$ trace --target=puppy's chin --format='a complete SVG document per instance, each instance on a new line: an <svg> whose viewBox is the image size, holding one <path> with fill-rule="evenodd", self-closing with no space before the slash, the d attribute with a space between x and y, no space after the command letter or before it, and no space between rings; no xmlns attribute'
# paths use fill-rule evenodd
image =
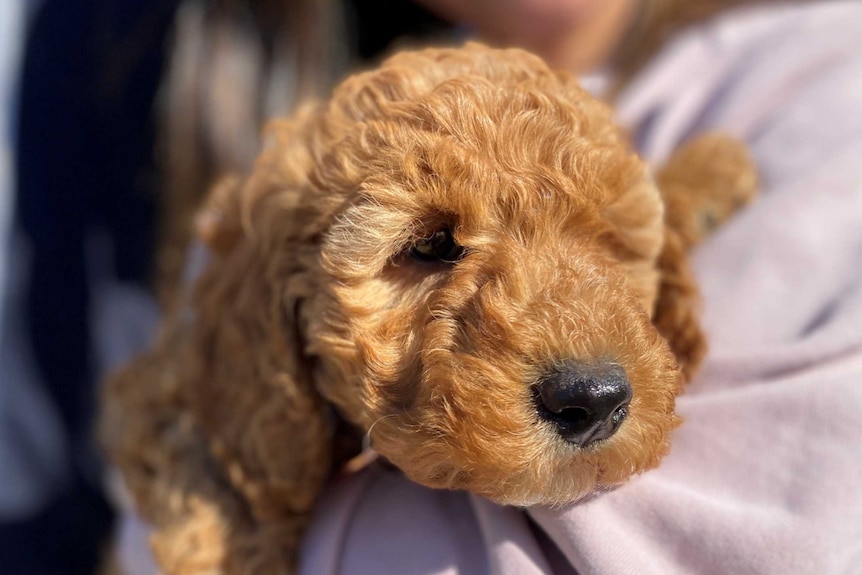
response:
<svg viewBox="0 0 862 575"><path fill-rule="evenodd" d="M523 507L536 505L561 506L572 504L618 487L633 476L656 466L669 449L667 443L639 446L631 438L638 432L624 425L619 437L610 438L586 449L581 449L566 443L549 432L541 431L522 445L510 441L508 445L500 444L496 458L478 461L461 451L457 441L435 440L422 447L416 445L400 447L385 440L379 451L412 480L431 488L463 490L481 496L499 504Z"/></svg>
<svg viewBox="0 0 862 575"><path fill-rule="evenodd" d="M468 471L456 467L446 462L439 462L430 476L410 465L399 466L413 481L434 488L464 490L502 505L524 507L536 505L557 506L571 504L607 487L597 484L598 470L594 463L585 461L575 455L568 466L555 462L534 461L535 465L515 473L509 469L496 471L492 469Z"/></svg>
<svg viewBox="0 0 862 575"><path fill-rule="evenodd" d="M596 483L596 469L583 468L575 472L559 474L543 485L529 485L527 478L520 479L516 476L510 478L506 483L497 485L480 482L465 486L466 490L486 498L498 504L522 507L526 507L538 505L551 506L562 506L576 503L605 488Z"/></svg>

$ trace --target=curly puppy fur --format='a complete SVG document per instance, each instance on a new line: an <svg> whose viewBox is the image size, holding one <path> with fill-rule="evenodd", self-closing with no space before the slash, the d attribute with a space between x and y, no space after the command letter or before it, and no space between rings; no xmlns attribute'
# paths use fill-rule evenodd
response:
<svg viewBox="0 0 862 575"><path fill-rule="evenodd" d="M270 124L263 153L250 176L222 181L199 216L198 230L213 256L190 294L185 312L167 320L152 348L107 382L100 437L144 517L155 526L151 545L165 573L290 573L313 502L333 469L337 414L370 439L374 449L414 480L429 487L467 490L507 505L564 504L614 486L656 465L668 450L670 432L678 424L673 399L704 354L704 340L696 320L697 295L684 251L753 191L753 169L739 144L716 136L690 143L685 161L670 164L656 179L669 191L665 199L614 123L610 109L583 91L572 77L549 70L539 59L519 50L493 50L474 43L465 47L406 52L344 82L329 101L306 106L297 116ZM583 449L566 442L537 413L531 390L547 371L571 361L613 363L623 368L634 391L627 417L614 435ZM457 262L417 260L411 246L446 227L465 252ZM716 156L727 166L708 170Z"/></svg>

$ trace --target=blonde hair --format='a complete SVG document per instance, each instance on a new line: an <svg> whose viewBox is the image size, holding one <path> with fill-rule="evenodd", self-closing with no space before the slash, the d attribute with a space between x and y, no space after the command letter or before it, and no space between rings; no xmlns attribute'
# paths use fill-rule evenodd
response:
<svg viewBox="0 0 862 575"><path fill-rule="evenodd" d="M157 153L161 174L160 245L156 261L155 286L162 304L169 306L181 277L191 232L192 214L216 178L230 172L247 172L258 153L261 126L268 118L290 114L301 101L324 95L348 67L349 46L344 39L344 21L341 0L185 0L176 15L166 74L158 105L159 140Z"/></svg>

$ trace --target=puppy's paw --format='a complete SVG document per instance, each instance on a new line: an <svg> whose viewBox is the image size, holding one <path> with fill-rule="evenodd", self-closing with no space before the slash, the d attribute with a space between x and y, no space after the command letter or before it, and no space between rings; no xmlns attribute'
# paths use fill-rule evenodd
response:
<svg viewBox="0 0 862 575"><path fill-rule="evenodd" d="M744 143L727 135L707 133L689 141L679 148L659 172L657 178L667 203L667 223L679 232L687 246L696 245L736 212L756 197L758 186L758 176L755 164Z"/></svg>

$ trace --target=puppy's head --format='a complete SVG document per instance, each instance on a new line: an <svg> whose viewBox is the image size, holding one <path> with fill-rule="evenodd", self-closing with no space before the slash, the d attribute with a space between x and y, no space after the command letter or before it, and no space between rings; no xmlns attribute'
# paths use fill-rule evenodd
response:
<svg viewBox="0 0 862 575"><path fill-rule="evenodd" d="M674 351L657 329L654 314L662 283L658 262L665 240L662 202L641 161L628 150L607 109L579 88L574 80L551 72L538 60L523 53L472 46L458 50L430 50L396 56L379 69L347 80L326 105L307 111L301 119L272 126L268 148L240 194L234 236L240 228L272 258L283 261L267 267L283 275L283 293L275 293L282 313L292 314L316 390L346 418L369 434L373 447L420 484L466 490L509 504L566 503L611 486L655 465L668 448L668 435L677 422L672 406L682 378Z"/></svg>

